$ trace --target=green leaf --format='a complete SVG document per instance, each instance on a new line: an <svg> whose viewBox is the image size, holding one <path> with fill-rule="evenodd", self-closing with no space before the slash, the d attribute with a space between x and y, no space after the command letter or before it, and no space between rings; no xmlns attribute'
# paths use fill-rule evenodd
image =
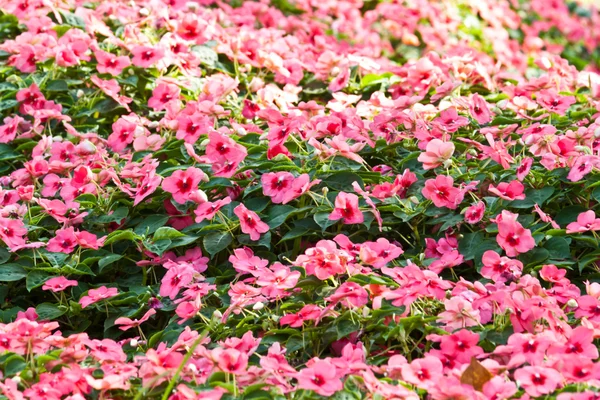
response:
<svg viewBox="0 0 600 400"><path fill-rule="evenodd" d="M232 241L232 237L229 232L213 232L204 237L203 242L204 247L211 257L227 247Z"/></svg>
<svg viewBox="0 0 600 400"><path fill-rule="evenodd" d="M105 246L113 243L117 241L124 240L135 241L137 237L132 230L116 230L118 231L111 232L108 236L104 244Z"/></svg>
<svg viewBox="0 0 600 400"><path fill-rule="evenodd" d="M517 208L531 208L536 204L541 207L552 195L555 189L551 186L546 186L540 189L530 188L525 191L526 198L523 200L517 200L510 203L510 207Z"/></svg>
<svg viewBox="0 0 600 400"><path fill-rule="evenodd" d="M36 312L39 316L39 320L43 321L46 320L53 320L57 318L66 313L67 309L65 306L58 306L54 304L50 303L41 303L36 308Z"/></svg>
<svg viewBox="0 0 600 400"><path fill-rule="evenodd" d="M549 257L552 259L569 259L571 256L569 243L570 239L568 240L563 237L552 237L545 243L544 248L549 251Z"/></svg>
<svg viewBox="0 0 600 400"><path fill-rule="evenodd" d="M21 157L20 153L15 152L13 148L10 146L6 144L2 143L1 145L0 143L0 161L10 160L13 159Z"/></svg>
<svg viewBox="0 0 600 400"><path fill-rule="evenodd" d="M269 207L266 222L269 226L272 229L276 228L283 224L287 218L289 216L293 213L296 212L297 208L287 205L279 205L277 206Z"/></svg>
<svg viewBox="0 0 600 400"><path fill-rule="evenodd" d="M464 235L463 239L459 240L459 251L463 256L465 261L471 260L474 258L478 248L483 242L485 238L483 232L476 232L470 233Z"/></svg>
<svg viewBox="0 0 600 400"><path fill-rule="evenodd" d="M323 232L329 227L337 223L339 221L337 220L330 220L329 217L330 213L324 212L320 212L315 214L314 214L313 218L316 223L321 227L322 232Z"/></svg>
<svg viewBox="0 0 600 400"><path fill-rule="evenodd" d="M48 272L44 271L33 270L28 273L26 279L26 289L29 291L40 286L42 286L45 281L52 275Z"/></svg>
<svg viewBox="0 0 600 400"><path fill-rule="evenodd" d="M167 239L173 239L180 238L186 236L185 234L171 227L162 227L157 229L153 237L154 242L155 241Z"/></svg>
<svg viewBox="0 0 600 400"><path fill-rule="evenodd" d="M85 21L80 17L72 13L63 11L60 11L61 14L66 24L79 28L85 29Z"/></svg>
<svg viewBox="0 0 600 400"><path fill-rule="evenodd" d="M10 252L7 250L3 248L0 248L0 264L3 264L10 259Z"/></svg>
<svg viewBox="0 0 600 400"><path fill-rule="evenodd" d="M27 365L26 360L22 356L18 355L12 355L6 359L3 363L3 368L6 376L13 376L19 373L24 370Z"/></svg>
<svg viewBox="0 0 600 400"><path fill-rule="evenodd" d="M52 80L47 83L47 84L45 88L46 91L55 92L57 92L68 91L68 86L66 81L64 80Z"/></svg>
<svg viewBox="0 0 600 400"><path fill-rule="evenodd" d="M17 281L26 277L27 273L23 267L17 264L5 264L0 266L0 282L6 282Z"/></svg>
<svg viewBox="0 0 600 400"><path fill-rule="evenodd" d="M361 188L364 188L364 181L360 176L352 172L345 171L341 172L335 173L323 180L323 182L328 187L335 190L347 192L354 192L352 185L354 181L358 182Z"/></svg>
<svg viewBox="0 0 600 400"><path fill-rule="evenodd" d="M336 328L337 340L339 340L360 329L360 323L351 319L338 319L335 328Z"/></svg>
<svg viewBox="0 0 600 400"><path fill-rule="evenodd" d="M158 229L166 224L170 216L160 215L153 215L148 217L143 220L134 228L134 232L139 235L149 235L154 233Z"/></svg>
<svg viewBox="0 0 600 400"><path fill-rule="evenodd" d="M127 207L120 207L116 209L111 213L106 215L102 215L92 219L91 220L96 223L103 224L114 222L119 222L128 216L129 210Z"/></svg>
<svg viewBox="0 0 600 400"><path fill-rule="evenodd" d="M109 254L98 261L99 270L100 272L107 266L123 258L123 255L115 254Z"/></svg>
<svg viewBox="0 0 600 400"><path fill-rule="evenodd" d="M0 101L0 111L3 111L14 107L18 105L19 104L17 100L11 99L6 99L8 100L4 100Z"/></svg>

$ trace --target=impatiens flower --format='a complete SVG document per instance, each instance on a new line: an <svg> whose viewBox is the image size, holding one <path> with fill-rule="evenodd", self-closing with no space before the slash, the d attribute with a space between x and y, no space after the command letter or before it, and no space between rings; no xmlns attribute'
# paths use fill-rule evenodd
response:
<svg viewBox="0 0 600 400"><path fill-rule="evenodd" d="M364 216L360 210L358 202L359 202L358 196L352 193L340 192L335 199L334 210L329 216L329 220L336 220L343 219L343 224L359 224L364 222Z"/></svg>
<svg viewBox="0 0 600 400"><path fill-rule="evenodd" d="M449 108L442 111L441 112L439 117L435 118L432 122L438 126L443 130L450 133L456 132L459 128L465 126L469 125L469 119L464 117L459 116L455 108Z"/></svg>
<svg viewBox="0 0 600 400"><path fill-rule="evenodd" d="M90 305L105 299L107 299L118 295L118 292L117 288L107 288L106 286L102 286L97 289L90 289L87 295L80 298L79 302L82 308L86 308Z"/></svg>
<svg viewBox="0 0 600 400"><path fill-rule="evenodd" d="M162 279L159 294L164 297L169 297L172 301L176 297L180 290L187 285L193 280L193 274L194 270L187 264L178 264L176 263L170 268Z"/></svg>
<svg viewBox="0 0 600 400"><path fill-rule="evenodd" d="M259 240L261 235L269 231L269 226L261 220L258 214L246 208L243 204L239 204L234 210L235 215L239 217L242 232L250 235L250 239L253 241Z"/></svg>
<svg viewBox="0 0 600 400"><path fill-rule="evenodd" d="M96 68L99 73L106 73L110 74L114 76L121 74L122 70L127 67L131 64L129 57L125 56L117 56L99 49L94 51L94 55L97 59L98 63Z"/></svg>
<svg viewBox="0 0 600 400"><path fill-rule="evenodd" d="M367 304L369 296L367 291L361 286L356 283L352 282L345 282L337 288L334 294L326 298L326 300L334 304L339 302L348 308L355 308L360 307Z"/></svg>
<svg viewBox="0 0 600 400"><path fill-rule="evenodd" d="M425 182L425 186L422 190L423 196L428 199L433 201L434 205L437 207L446 207L455 210L462 201L464 197L464 193L460 189L453 187L454 180L451 176L439 175L434 179L430 179Z"/></svg>
<svg viewBox="0 0 600 400"><path fill-rule="evenodd" d="M337 375L336 367L329 362L321 360L318 360L309 367L303 369L297 374L296 378L298 381L298 387L302 389L311 390L322 396L331 396L335 393L343 388L342 382Z"/></svg>
<svg viewBox="0 0 600 400"><path fill-rule="evenodd" d="M359 254L361 261L376 268L380 268L384 266L389 262L395 259L404 252L401 247L391 243L386 238L380 238L375 242L364 242L360 249Z"/></svg>
<svg viewBox="0 0 600 400"><path fill-rule="evenodd" d="M593 210L589 210L579 214L576 221L571 223L567 225L566 232L567 234L576 233L580 233L590 231L596 231L600 230L600 218L596 218L596 214Z"/></svg>
<svg viewBox="0 0 600 400"><path fill-rule="evenodd" d="M426 389L432 385L436 385L437 379L443 375L443 366L441 361L437 357L431 356L427 356L421 359L416 359L409 364L402 365L402 379L422 389Z"/></svg>
<svg viewBox="0 0 600 400"><path fill-rule="evenodd" d="M162 189L169 193L171 193L175 202L182 204L191 199L193 193L197 191L199 183L206 178L206 174L200 169L194 167L190 167L185 170L177 170L169 177L164 179L162 183Z"/></svg>
<svg viewBox="0 0 600 400"><path fill-rule="evenodd" d="M212 356L217 362L218 368L224 372L237 375L245 373L248 365L248 355L244 352L231 348L225 349L217 348L212 351Z"/></svg>
<svg viewBox="0 0 600 400"><path fill-rule="evenodd" d="M503 182L499 183L497 187L490 185L488 190L492 193L503 199L511 201L514 200L521 200L525 199L524 187L520 181L516 180L509 183Z"/></svg>
<svg viewBox="0 0 600 400"><path fill-rule="evenodd" d="M480 312L479 310L475 310L470 302L463 298L459 297L453 297L453 298L445 300L444 305L446 310L438 315L439 319L446 325L446 330L451 332L461 328L466 328L472 326L477 326L481 324Z"/></svg>
<svg viewBox="0 0 600 400"><path fill-rule="evenodd" d="M486 207L484 201L478 201L476 204L472 205L465 210L464 215L465 222L471 224L475 224L480 221L481 221L484 215Z"/></svg>
<svg viewBox="0 0 600 400"><path fill-rule="evenodd" d="M163 83L159 83L152 93L152 97L148 101L148 106L156 111L163 110L167 108L169 103L175 102L179 101L180 91L179 86L173 84Z"/></svg>
<svg viewBox="0 0 600 400"><path fill-rule="evenodd" d="M522 159L521 163L517 169L517 179L522 182L529 173L533 163L533 159L529 157Z"/></svg>
<svg viewBox="0 0 600 400"><path fill-rule="evenodd" d="M472 117L481 125L489 123L492 119L492 115L489 109L488 103L479 94L476 93L471 97L471 101L469 105L469 110Z"/></svg>
<svg viewBox="0 0 600 400"><path fill-rule="evenodd" d="M487 250L482 257L482 262L483 266L480 272L483 277L493 280L495 282L510 282L520 277L523 268L523 264L520 261L511 259L507 257L502 257L496 252L492 250Z"/></svg>
<svg viewBox="0 0 600 400"><path fill-rule="evenodd" d="M576 103L576 98L573 96L567 96L559 95L555 90L551 89L547 89L539 92L536 99L538 103L547 110L556 113L563 116L572 104Z"/></svg>
<svg viewBox="0 0 600 400"><path fill-rule="evenodd" d="M515 220L504 220L498 222L498 233L496 237L497 242L509 257L514 257L522 253L526 253L527 252L535 247L535 241L529 229L525 229L520 223Z"/></svg>
<svg viewBox="0 0 600 400"><path fill-rule="evenodd" d="M136 66L142 68L148 68L154 65L163 58L165 53L163 49L158 47L140 46L136 46L132 51L133 56L132 63Z"/></svg>
<svg viewBox="0 0 600 400"><path fill-rule="evenodd" d="M433 139L427 144L426 151L418 156L418 161L423 162L423 169L428 170L433 169L438 167L445 163L445 161L449 160L454 152L455 148L454 144L451 142L444 142L438 139Z"/></svg>
<svg viewBox="0 0 600 400"><path fill-rule="evenodd" d="M196 210L194 210L195 216L196 214L195 222L199 223L205 220L212 220L222 207L226 205L231 203L231 198L227 196L226 198L212 202L205 202L200 204Z"/></svg>
<svg viewBox="0 0 600 400"><path fill-rule="evenodd" d="M143 317L138 320L136 319L132 319L124 317L117 318L114 322L115 325L120 325L119 328L121 330L126 331L132 328L136 328L144 322L148 320L152 315L156 314L156 309L150 309L145 313Z"/></svg>
<svg viewBox="0 0 600 400"><path fill-rule="evenodd" d="M557 387L561 386L562 378L561 374L554 369L538 366L526 366L515 371L514 374L516 380L520 386L524 389L527 394L534 397L543 396L552 393Z"/></svg>
<svg viewBox="0 0 600 400"><path fill-rule="evenodd" d="M46 249L51 252L60 252L68 254L72 252L78 246L77 237L75 231L73 227L68 227L70 228L60 229L55 232L55 236L49 240Z"/></svg>
<svg viewBox="0 0 600 400"><path fill-rule="evenodd" d="M282 317L278 322L282 325L288 325L294 328L301 327L305 321L316 320L321 314L322 310L317 305L310 304L303 307L298 313L292 314L287 314Z"/></svg>
<svg viewBox="0 0 600 400"><path fill-rule="evenodd" d="M26 241L24 237L27 235L27 229L22 221L17 219L12 219L0 217L0 238L11 250L16 248L16 247L25 245Z"/></svg>
<svg viewBox="0 0 600 400"><path fill-rule="evenodd" d="M54 292L59 292L64 290L70 287L77 286L78 282L75 280L69 280L62 276L52 278L46 281L42 287L43 290L50 290Z"/></svg>
<svg viewBox="0 0 600 400"><path fill-rule="evenodd" d="M575 182L579 181L585 177L589 173L599 164L598 158L594 156L582 155L584 156L578 156L573 164L570 169L567 177L570 181Z"/></svg>
<svg viewBox="0 0 600 400"><path fill-rule="evenodd" d="M292 189L292 185L294 181L294 177L290 172L281 171L283 172L267 173L262 175L261 179L263 194L270 197L272 202L276 204L282 203L288 192Z"/></svg>

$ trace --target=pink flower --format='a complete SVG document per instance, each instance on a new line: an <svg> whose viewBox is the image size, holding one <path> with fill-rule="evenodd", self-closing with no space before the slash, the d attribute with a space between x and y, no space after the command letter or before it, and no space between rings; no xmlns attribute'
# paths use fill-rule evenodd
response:
<svg viewBox="0 0 600 400"><path fill-rule="evenodd" d="M359 254L361 261L376 268L380 268L384 266L389 262L395 259L404 252L401 247L394 245L384 238L380 238L375 242L364 242L360 249Z"/></svg>
<svg viewBox="0 0 600 400"><path fill-rule="evenodd" d="M152 96L148 101L148 106L155 110L155 111L164 110L168 107L168 104L174 102L178 102L180 95L180 87L174 84L163 83L159 83L153 91Z"/></svg>
<svg viewBox="0 0 600 400"><path fill-rule="evenodd" d="M193 274L194 270L187 264L183 264L175 263L167 272L161 281L160 291L159 292L160 296L164 297L168 296L171 300L175 299L181 288L189 284L193 279Z"/></svg>
<svg viewBox="0 0 600 400"><path fill-rule="evenodd" d="M488 190L492 193L503 199L511 201L514 200L521 200L525 199L524 188L523 184L517 180L515 180L509 183L503 182L499 183L497 187L490 184Z"/></svg>
<svg viewBox="0 0 600 400"><path fill-rule="evenodd" d="M573 164L570 168L567 178L568 179L573 182L576 182L582 179L589 173L598 165L598 161L597 157L586 155L584 156L578 156Z"/></svg>
<svg viewBox="0 0 600 400"><path fill-rule="evenodd" d="M484 215L486 207L484 201L478 201L476 204L472 205L465 210L464 216L465 222L471 224L475 224L480 221L481 221Z"/></svg>
<svg viewBox="0 0 600 400"><path fill-rule="evenodd" d="M472 117L481 125L489 123L492 119L492 115L489 109L489 106L485 99L478 94L476 92L472 97L469 106L469 110Z"/></svg>
<svg viewBox="0 0 600 400"><path fill-rule="evenodd" d="M170 177L164 179L161 186L163 190L173 195L173 199L178 203L183 204L187 201L191 200L192 194L196 192L201 181L206 179L206 174L200 169L193 167L189 167L188 169L175 171Z"/></svg>
<svg viewBox="0 0 600 400"><path fill-rule="evenodd" d="M298 381L298 387L302 389L311 390L322 396L331 396L343 388L342 382L337 375L336 367L329 362L328 361L318 360L311 365L313 366L305 368L298 373L296 378Z"/></svg>
<svg viewBox="0 0 600 400"><path fill-rule="evenodd" d="M151 309L146 312L142 318L138 320L136 319L132 319L124 317L117 318L114 322L115 325L123 325L118 327L121 330L126 331L132 328L136 328L144 322L148 320L152 315L156 314L156 309Z"/></svg>
<svg viewBox="0 0 600 400"><path fill-rule="evenodd" d="M488 250L483 254L482 259L483 266L480 272L482 276L495 282L503 282L512 281L521 276L523 265L520 261L511 259L507 257L501 257L499 254L492 250Z"/></svg>
<svg viewBox="0 0 600 400"><path fill-rule="evenodd" d="M423 168L426 170L434 169L442 165L445 161L449 160L454 152L455 148L454 144L451 142L445 142L438 139L434 139L427 143L426 152L419 154L418 161L423 162Z"/></svg>
<svg viewBox="0 0 600 400"><path fill-rule="evenodd" d="M279 322L282 325L289 325L294 328L301 327L305 321L316 320L321 314L322 310L317 306L313 304L308 304L301 309L298 313L292 314L287 314L280 319Z"/></svg>
<svg viewBox="0 0 600 400"><path fill-rule="evenodd" d="M133 57L132 62L135 66L142 68L148 68L154 65L164 57L164 50L161 48L155 48L147 46L138 46L132 50Z"/></svg>
<svg viewBox="0 0 600 400"><path fill-rule="evenodd" d="M533 159L529 157L522 159L521 163L517 169L517 178L519 181L523 181L524 179L529 173L533 163Z"/></svg>
<svg viewBox="0 0 600 400"><path fill-rule="evenodd" d="M90 305L105 299L107 299L118 295L118 292L117 288L107 288L106 286L102 286L97 289L90 289L87 295L80 298L79 302L82 308L86 308Z"/></svg>
<svg viewBox="0 0 600 400"><path fill-rule="evenodd" d="M272 202L276 204L282 203L288 191L292 190L292 185L294 181L294 177L291 173L282 171L283 172L274 172L262 174L261 179L263 194L270 197Z"/></svg>
<svg viewBox="0 0 600 400"><path fill-rule="evenodd" d="M224 199L213 201L215 202L205 202L200 204L196 210L194 210L195 216L196 214L195 222L199 223L205 220L212 220L219 210L226 205L231 203L231 197L225 197Z"/></svg>
<svg viewBox="0 0 600 400"><path fill-rule="evenodd" d="M547 89L539 92L536 99L538 103L544 108L549 111L556 113L563 116L572 104L576 103L575 96L564 96L560 95L553 89Z"/></svg>
<svg viewBox="0 0 600 400"><path fill-rule="evenodd" d="M72 252L78 245L77 238L75 231L73 227L62 229L57 230L54 237L49 240L46 249L51 252L60 252L68 254Z"/></svg>
<svg viewBox="0 0 600 400"><path fill-rule="evenodd" d="M430 179L425 182L425 187L421 190L424 197L432 201L436 207L446 207L455 210L462 201L464 197L464 193L460 189L453 187L454 180L451 176L439 175L434 179Z"/></svg>
<svg viewBox="0 0 600 400"><path fill-rule="evenodd" d="M106 73L110 74L114 76L121 74L122 70L127 67L131 64L129 57L125 56L117 56L99 49L94 51L94 54L98 62L97 67L97 71L100 73Z"/></svg>
<svg viewBox="0 0 600 400"><path fill-rule="evenodd" d="M11 250L19 246L25 245L26 241L24 237L27 235L27 229L22 221L17 219L12 219L0 217L0 238Z"/></svg>
<svg viewBox="0 0 600 400"><path fill-rule="evenodd" d="M242 232L250 235L250 239L253 241L259 240L261 235L269 231L269 227L266 223L262 222L259 216L254 212L246 208L243 204L239 204L234 210L235 215L239 217Z"/></svg>
<svg viewBox="0 0 600 400"><path fill-rule="evenodd" d="M438 318L446 325L445 329L450 332L454 331L461 328L466 328L472 326L477 326L481 324L480 311L475 309L474 310L471 303L465 299L460 297L454 297L444 301L445 311L439 314Z"/></svg>
<svg viewBox="0 0 600 400"><path fill-rule="evenodd" d="M443 375L443 364L437 357L431 356L427 356L413 361L409 364L405 364L401 366L402 379L420 388L425 389L433 385L436 385L437 379Z"/></svg>
<svg viewBox="0 0 600 400"><path fill-rule="evenodd" d="M361 286L354 282L345 282L337 288L334 294L326 298L325 300L335 304L339 302L348 308L357 308L366 305L368 302L369 296L367 291Z"/></svg>
<svg viewBox="0 0 600 400"><path fill-rule="evenodd" d="M469 119L464 117L459 116L455 108L449 108L442 111L441 112L439 117L435 118L432 122L438 126L444 131L452 133L457 131L461 127L469 125Z"/></svg>
<svg viewBox="0 0 600 400"><path fill-rule="evenodd" d="M42 287L43 290L50 290L54 292L59 292L73 286L73 287L78 285L78 282L75 280L69 280L62 276L52 278L46 281Z"/></svg>
<svg viewBox="0 0 600 400"><path fill-rule="evenodd" d="M112 132L108 139L108 144L114 151L118 152L122 152L127 146L129 144L133 143L134 139L135 139L134 135L138 127L136 123L131 120L127 118L121 117L116 122L112 124Z"/></svg>
<svg viewBox="0 0 600 400"><path fill-rule="evenodd" d="M580 233L590 231L596 231L600 230L600 218L596 218L595 212L592 210L588 210L588 211L580 213L577 218L577 221L571 223L567 225L566 232L567 234L576 233Z"/></svg>
<svg viewBox="0 0 600 400"><path fill-rule="evenodd" d="M350 193L340 192L336 198L333 212L329 216L329 220L336 220L343 219L343 224L352 224L364 222L364 216L360 210L358 204L359 200L357 195Z"/></svg>
<svg viewBox="0 0 600 400"><path fill-rule="evenodd" d="M209 143L206 148L206 155L213 163L221 163L225 161L232 163L236 165L243 161L247 154L247 151L245 147L235 142L233 139L213 130L208 136L209 138Z"/></svg>
<svg viewBox="0 0 600 400"><path fill-rule="evenodd" d="M212 357L216 360L217 366L221 371L228 373L237 375L244 374L248 365L248 355L244 352L231 348L225 349L221 348L217 348L212 351Z"/></svg>
<svg viewBox="0 0 600 400"><path fill-rule="evenodd" d="M535 241L529 229L525 229L520 223L515 220L503 220L498 222L498 234L496 237L497 242L509 257L514 257L521 253L525 253L534 248L535 246Z"/></svg>
<svg viewBox="0 0 600 400"><path fill-rule="evenodd" d="M555 370L551 368L536 366L526 366L515 371L514 376L518 383L525 391L528 395L535 397L543 396L554 392L563 380L561 374Z"/></svg>

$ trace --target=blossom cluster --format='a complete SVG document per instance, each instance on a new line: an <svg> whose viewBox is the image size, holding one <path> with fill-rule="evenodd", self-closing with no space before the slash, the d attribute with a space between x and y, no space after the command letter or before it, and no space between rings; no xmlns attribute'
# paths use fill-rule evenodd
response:
<svg viewBox="0 0 600 400"><path fill-rule="evenodd" d="M385 399L532 399L585 400L599 398L600 259L600 10L582 2L555 0L364 0L263 0L259 1L181 0L84 1L3 0L0 7L0 399L317 399L323 397Z"/></svg>

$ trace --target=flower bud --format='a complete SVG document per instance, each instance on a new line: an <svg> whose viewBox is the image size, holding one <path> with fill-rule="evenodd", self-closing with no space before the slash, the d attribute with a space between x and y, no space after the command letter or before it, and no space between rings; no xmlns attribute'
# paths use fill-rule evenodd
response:
<svg viewBox="0 0 600 400"><path fill-rule="evenodd" d="M420 203L419 199L415 196L411 196L410 198L409 196L409 201L416 205L418 205Z"/></svg>
<svg viewBox="0 0 600 400"><path fill-rule="evenodd" d="M19 376L15 376L11 378L12 381L18 384L21 382L21 377Z"/></svg>
<svg viewBox="0 0 600 400"><path fill-rule="evenodd" d="M217 320L220 321L223 316L223 315L219 310L215 310L213 313L212 318L213 320Z"/></svg>
<svg viewBox="0 0 600 400"><path fill-rule="evenodd" d="M158 121L153 121L148 124L148 128L153 129L154 129L158 128L160 124L159 123Z"/></svg>
<svg viewBox="0 0 600 400"><path fill-rule="evenodd" d="M364 318L366 318L370 315L370 311L369 307L365 307L367 306L363 307L362 314Z"/></svg>
<svg viewBox="0 0 600 400"><path fill-rule="evenodd" d="M577 308L578 306L578 304L576 300L574 299L569 299L567 303L566 303L568 307L573 308Z"/></svg>
<svg viewBox="0 0 600 400"><path fill-rule="evenodd" d="M333 77L336 77L341 71L339 67L336 66L332 68L331 71L330 75Z"/></svg>
<svg viewBox="0 0 600 400"><path fill-rule="evenodd" d="M79 89L78 89L76 93L76 97L79 98L83 97L85 93L84 92L83 90Z"/></svg>
<svg viewBox="0 0 600 400"><path fill-rule="evenodd" d="M452 164L452 160L450 159L446 159L448 160L445 160L442 164L444 168L449 168Z"/></svg>
<svg viewBox="0 0 600 400"><path fill-rule="evenodd" d="M133 347L137 347L139 343L137 339L131 339L130 342L130 346Z"/></svg>
<svg viewBox="0 0 600 400"><path fill-rule="evenodd" d="M264 308L264 303L260 302L258 302L254 304L252 308L254 309L252 310L260 310Z"/></svg>
<svg viewBox="0 0 600 400"><path fill-rule="evenodd" d="M145 17L149 15L150 13L148 9L146 8L141 8L139 11L139 13L140 15Z"/></svg>

